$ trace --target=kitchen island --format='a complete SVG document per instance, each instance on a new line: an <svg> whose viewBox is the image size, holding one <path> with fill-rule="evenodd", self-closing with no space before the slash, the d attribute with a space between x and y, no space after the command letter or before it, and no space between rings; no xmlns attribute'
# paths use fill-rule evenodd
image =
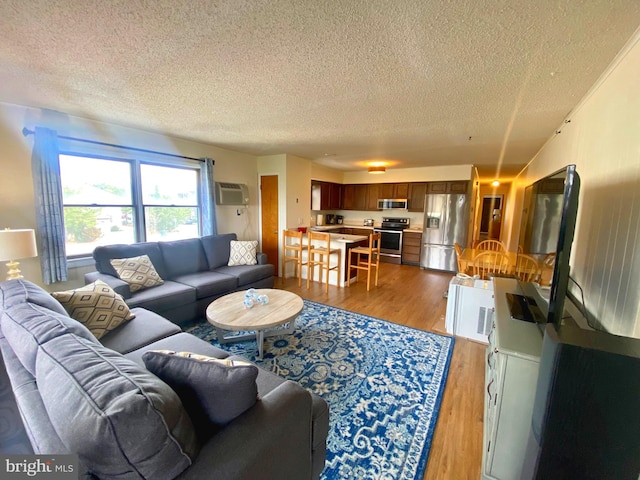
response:
<svg viewBox="0 0 640 480"><path fill-rule="evenodd" d="M340 277L338 279L337 270L331 270L329 274L329 284L341 287L346 286L348 259L348 253L350 249L359 246L368 246L369 237L362 235L354 235L334 233L330 233L331 239L331 248L336 248L340 249L340 255L342 264L340 268ZM332 254L330 260L330 267L336 266L338 261L338 254ZM287 276L291 276L294 274L293 263L287 263ZM319 281L320 275L320 267L314 268L314 276L313 281ZM306 281L308 274L308 270L306 265L302 267L302 278ZM302 254L303 258L303 263L307 262L308 251L304 250ZM303 236L303 244L308 245L308 237L305 233ZM355 279L355 270L351 276ZM323 282L325 277L323 275Z"/></svg>

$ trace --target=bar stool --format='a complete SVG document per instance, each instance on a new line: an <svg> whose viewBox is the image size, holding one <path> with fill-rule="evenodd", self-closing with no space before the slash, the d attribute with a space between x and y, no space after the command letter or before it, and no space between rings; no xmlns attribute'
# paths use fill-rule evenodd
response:
<svg viewBox="0 0 640 480"><path fill-rule="evenodd" d="M303 243L303 233L299 231L294 231L285 229L283 232L283 244L282 267L282 275L283 279L286 278L286 262L295 262L295 272L298 279L298 286L301 286L302 275L302 266L307 265L307 263L303 261L303 252L306 248Z"/></svg>
<svg viewBox="0 0 640 480"><path fill-rule="evenodd" d="M347 277L347 285L350 285L351 270L356 268L356 283L358 279L359 270L367 270L367 292L370 288L371 269L375 268L375 286L379 285L378 284L380 249L380 239L381 235L378 233L374 233L369 236L369 247L356 247L349 250L349 257ZM355 264L352 264L353 254L357 255ZM361 258L366 254L366 259Z"/></svg>
<svg viewBox="0 0 640 480"><path fill-rule="evenodd" d="M307 288L309 288L311 279L314 275L314 268L317 264L320 268L319 282L322 283L322 279L323 269L326 269L326 291L328 294L329 280L329 276L330 270L337 270L337 284L339 287L340 281L341 249L336 248L331 249L331 237L329 233L316 232L312 231L308 234L309 247L308 262ZM336 265L331 268L330 263L331 255L335 253L338 255L338 260ZM319 259L315 258L318 254Z"/></svg>

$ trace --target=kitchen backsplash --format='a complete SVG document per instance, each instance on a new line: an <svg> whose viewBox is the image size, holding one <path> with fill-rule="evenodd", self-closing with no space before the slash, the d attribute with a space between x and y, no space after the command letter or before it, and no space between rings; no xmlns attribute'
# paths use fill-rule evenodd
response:
<svg viewBox="0 0 640 480"><path fill-rule="evenodd" d="M382 211L365 211L343 210L311 211L310 220L310 226L315 226L316 222L317 214L324 214L326 220L326 213L331 213L344 216L343 224L351 226L364 224L364 220L370 218L374 219L374 225L379 226L383 217L394 217L409 218L411 227L422 226L424 217L423 212L409 212L406 210L395 210L391 209Z"/></svg>

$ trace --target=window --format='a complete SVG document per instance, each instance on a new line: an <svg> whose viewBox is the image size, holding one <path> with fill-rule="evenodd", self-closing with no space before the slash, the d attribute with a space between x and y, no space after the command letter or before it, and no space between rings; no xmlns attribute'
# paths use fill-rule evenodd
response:
<svg viewBox="0 0 640 480"><path fill-rule="evenodd" d="M63 198L67 257L89 256L96 246L118 243L128 244L142 241L173 240L199 236L200 206L198 192L200 170L198 166L180 166L152 164L135 160L120 160L61 154L59 158Z"/></svg>

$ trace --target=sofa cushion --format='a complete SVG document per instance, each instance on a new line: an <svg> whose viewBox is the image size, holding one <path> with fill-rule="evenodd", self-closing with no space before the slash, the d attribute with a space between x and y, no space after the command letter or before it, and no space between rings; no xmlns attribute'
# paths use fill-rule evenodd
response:
<svg viewBox="0 0 640 480"><path fill-rule="evenodd" d="M189 333L181 332L156 341L148 345L132 351L126 354L125 357L130 359L143 367L144 365L142 358L143 354L148 351L157 350L187 351L218 358L225 358L229 356L228 352L217 347Z"/></svg>
<svg viewBox="0 0 640 480"><path fill-rule="evenodd" d="M93 334L82 324L65 314L63 315L34 304L24 303L4 310L0 317L0 330L10 342L18 358L31 375L36 376L36 368L35 363L39 344L57 336L67 333L71 333L96 344L100 344ZM17 344L21 348L16 348Z"/></svg>
<svg viewBox="0 0 640 480"><path fill-rule="evenodd" d="M237 239L236 233L231 233L229 234L225 234L205 236L200 239L205 253L210 270L214 270L221 266L226 266L228 263L230 252L230 242Z"/></svg>
<svg viewBox="0 0 640 480"><path fill-rule="evenodd" d="M99 339L107 333L135 317L131 312L122 298L104 282L98 281L77 289L51 293L53 297L60 302L71 317L83 324Z"/></svg>
<svg viewBox="0 0 640 480"><path fill-rule="evenodd" d="M22 304L26 301L32 304L41 306L47 309L66 316L68 315L66 311L58 301L51 297L51 295L38 286L31 282L23 279L16 279L3 282L0 292L0 304L4 308L8 308L14 305Z"/></svg>
<svg viewBox="0 0 640 480"><path fill-rule="evenodd" d="M195 424L208 420L217 426L226 424L254 405L258 394L256 380L258 368L245 360L220 359L188 352L177 352L169 350L147 351L142 358L147 368L167 383L178 393Z"/></svg>
<svg viewBox="0 0 640 480"><path fill-rule="evenodd" d="M99 246L94 249L93 254L98 272L109 274L115 277L119 277L109 260L114 259L130 258L143 255L147 255L161 278L168 278L161 251L157 242L142 242L144 243L124 244L116 244L105 246Z"/></svg>
<svg viewBox="0 0 640 480"><path fill-rule="evenodd" d="M167 278L175 279L174 277L208 270L208 265L205 253L199 238L161 242L158 243L162 253L165 266L167 270Z"/></svg>
<svg viewBox="0 0 640 480"><path fill-rule="evenodd" d="M221 294L230 292L236 289L238 285L238 277L229 275L218 272L207 271L203 271L198 273L178 276L173 279L176 281L191 286L196 289L196 298L205 298Z"/></svg>
<svg viewBox="0 0 640 480"><path fill-rule="evenodd" d="M228 262L228 266L245 265L255 265L258 263L256 257L258 242L254 240L255 241L231 241L230 246L230 256Z"/></svg>
<svg viewBox="0 0 640 480"><path fill-rule="evenodd" d="M170 387L156 377L115 352L99 345L93 345L69 333L55 338L42 345L37 357L36 381L51 422L65 445L80 456L98 478L137 478L172 479L189 466L198 453L194 427L179 398Z"/></svg>
<svg viewBox="0 0 640 480"><path fill-rule="evenodd" d="M124 354L143 347L158 340L181 332L180 327L159 315L143 308L133 308L132 313L136 316L135 321L128 322L121 325L116 329L108 333L99 340L105 346L122 354Z"/></svg>
<svg viewBox="0 0 640 480"><path fill-rule="evenodd" d="M238 286L240 287L254 283L274 276L274 265L270 264L266 264L264 265L253 265L247 266L243 265L237 266L222 266L216 269L216 272L235 277L238 279Z"/></svg>
<svg viewBox="0 0 640 480"><path fill-rule="evenodd" d="M116 271L120 279L126 282L130 285L130 292L135 292L164 284L163 279L159 276L151 261L147 255L140 255L142 256L119 259L111 259L110 262Z"/></svg>
<svg viewBox="0 0 640 480"><path fill-rule="evenodd" d="M160 313L166 310L184 305L193 304L196 300L196 290L191 286L168 280L161 285L153 288L136 292L136 295L126 301L130 307L142 306L147 309Z"/></svg>

